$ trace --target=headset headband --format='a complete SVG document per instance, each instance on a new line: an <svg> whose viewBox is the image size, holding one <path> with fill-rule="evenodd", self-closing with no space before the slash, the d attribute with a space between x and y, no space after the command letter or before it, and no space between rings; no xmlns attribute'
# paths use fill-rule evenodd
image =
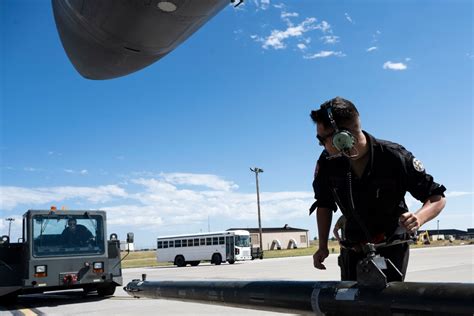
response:
<svg viewBox="0 0 474 316"><path fill-rule="evenodd" d="M332 114L332 99L331 102L328 108L327 109L327 114L330 122L335 131L336 132L340 131L339 130L335 121Z"/></svg>

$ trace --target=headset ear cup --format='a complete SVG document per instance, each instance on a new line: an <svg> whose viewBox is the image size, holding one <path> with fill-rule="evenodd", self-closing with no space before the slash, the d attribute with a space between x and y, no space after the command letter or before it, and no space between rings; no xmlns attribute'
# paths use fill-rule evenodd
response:
<svg viewBox="0 0 474 316"><path fill-rule="evenodd" d="M346 151L352 149L355 143L355 139L353 135L350 132L346 131L339 131L333 136L332 141L333 146L340 151Z"/></svg>

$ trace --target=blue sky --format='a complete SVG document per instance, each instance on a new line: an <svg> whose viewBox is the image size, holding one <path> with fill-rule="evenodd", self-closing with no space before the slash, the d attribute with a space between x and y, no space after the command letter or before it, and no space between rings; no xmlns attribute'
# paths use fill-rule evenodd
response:
<svg viewBox="0 0 474 316"><path fill-rule="evenodd" d="M176 50L152 66L128 76L106 81L87 81L76 72L65 55L55 28L50 1L30 0L2 0L0 4L1 29L0 66L1 135L0 154L0 233L5 234L9 226L2 218L15 217L13 237L20 235L21 215L28 209L48 208L53 205L70 209L103 209L108 211L109 229L122 235L134 230L138 247L153 247L156 236L201 231L226 229L230 227L257 227L255 176L248 168L256 166L265 170L260 176L263 227L291 226L309 229L311 237L316 235L315 216L308 217L308 207L313 202L311 184L315 162L320 153L309 112L324 101L338 95L354 101L361 114L363 128L377 137L401 143L421 160L435 179L447 187L448 205L439 217L440 227L464 229L474 226L473 205L473 52L472 0L370 1L299 1L249 0L236 9L229 5ZM407 201L413 211L421 205L407 194ZM427 229L437 228L435 220L425 225Z"/></svg>

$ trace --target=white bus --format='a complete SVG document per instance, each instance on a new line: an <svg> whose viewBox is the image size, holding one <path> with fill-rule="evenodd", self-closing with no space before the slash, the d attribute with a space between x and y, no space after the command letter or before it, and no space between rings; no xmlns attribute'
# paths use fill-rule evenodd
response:
<svg viewBox="0 0 474 316"><path fill-rule="evenodd" d="M209 260L214 264L218 265L226 261L232 265L235 261L247 260L251 260L250 236L248 231L242 230L237 230L233 231L215 232L157 237L157 262L171 262L179 267L183 267L187 265L196 266L203 260Z"/></svg>

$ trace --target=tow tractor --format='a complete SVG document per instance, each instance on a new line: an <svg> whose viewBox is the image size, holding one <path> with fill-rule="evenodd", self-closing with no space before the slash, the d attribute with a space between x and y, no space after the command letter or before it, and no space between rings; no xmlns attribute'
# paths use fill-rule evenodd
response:
<svg viewBox="0 0 474 316"><path fill-rule="evenodd" d="M13 302L19 294L42 293L48 291L75 289L83 289L85 293L96 291L99 296L113 295L116 287L122 284L120 244L116 234L112 233L107 241L106 222L106 213L102 211L92 211L80 210L72 211L56 210L53 206L50 210L28 210L23 216L23 224L22 237L16 242L12 242L7 235L2 236L0 242L0 300L7 303ZM69 222L74 222L83 231L88 239L81 242L77 240L66 240L64 232L67 228ZM133 243L133 233L127 233L127 243Z"/></svg>

